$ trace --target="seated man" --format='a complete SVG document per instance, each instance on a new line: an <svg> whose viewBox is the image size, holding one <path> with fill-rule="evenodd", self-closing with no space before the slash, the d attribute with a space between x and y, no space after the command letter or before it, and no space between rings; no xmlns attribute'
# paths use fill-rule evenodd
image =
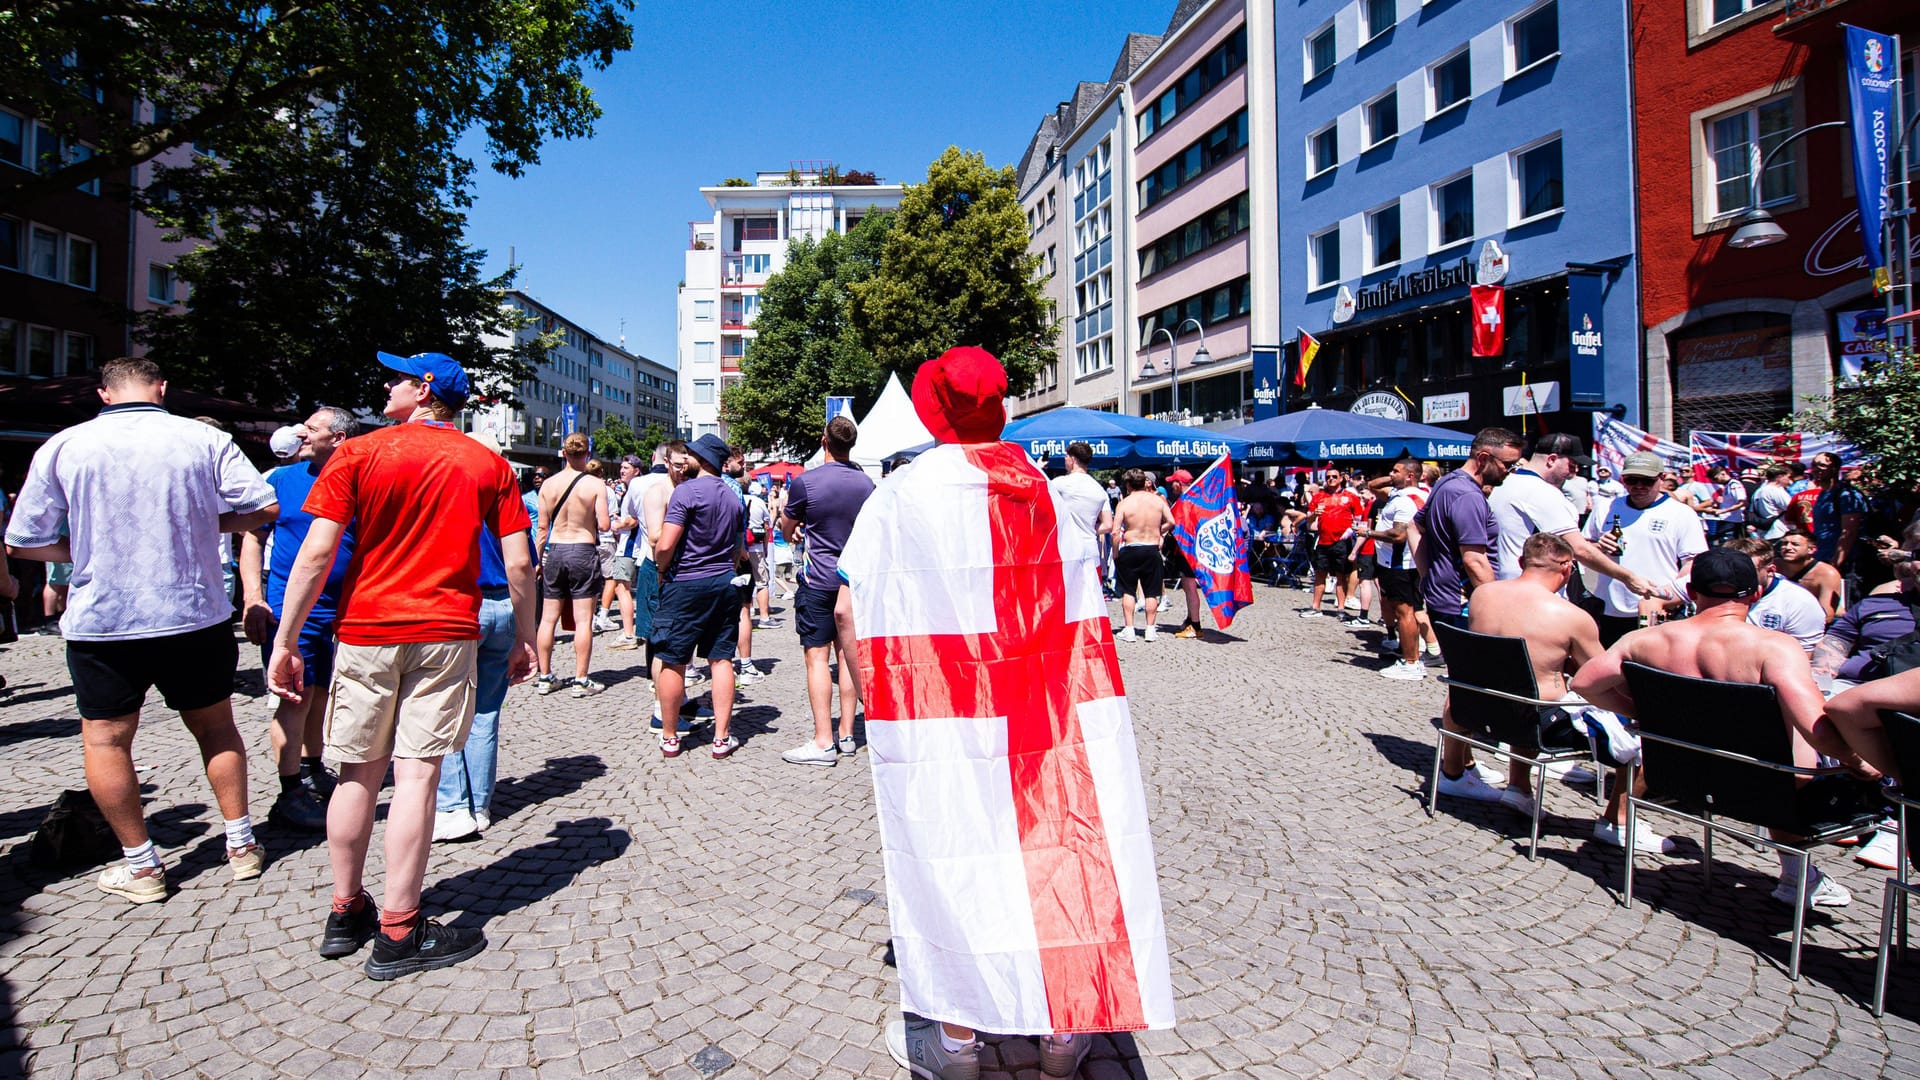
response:
<svg viewBox="0 0 1920 1080"><path fill-rule="evenodd" d="M1535 533L1521 547L1521 576L1476 587L1469 610L1469 629L1477 633L1524 638L1533 667L1538 698L1557 701L1567 695L1566 669L1578 667L1602 653L1596 624L1588 613L1559 594L1575 570L1574 551L1564 538L1551 533ZM1531 767L1510 758L1508 784L1504 790L1490 786L1467 763L1467 745L1450 739L1444 747L1440 793L1503 803L1524 814L1532 815ZM1442 719L1449 730L1462 731L1447 712ZM1533 747L1515 747L1524 753Z"/></svg>
<svg viewBox="0 0 1920 1080"><path fill-rule="evenodd" d="M1836 618L1811 656L1814 674L1861 683L1884 676L1875 649L1916 631L1914 608L1920 606L1920 563L1910 559L1893 562L1894 579L1874 589ZM1920 552L1920 523L1905 530L1906 549Z"/></svg>
<svg viewBox="0 0 1920 1080"><path fill-rule="evenodd" d="M1776 573L1773 547L1764 540L1742 537L1728 542L1725 547L1746 555L1753 560L1760 582L1760 591L1749 610L1748 621L1755 625L1784 632L1795 638L1809 655L1821 642L1826 630L1826 616L1820 601L1808 590Z"/></svg>
<svg viewBox="0 0 1920 1080"><path fill-rule="evenodd" d="M1636 710L1622 666L1629 661L1687 677L1772 686L1792 738L1794 765L1817 767L1817 753L1829 754L1862 775L1878 776L1847 744L1824 714L1824 703L1804 653L1789 636L1748 623L1748 612L1759 587L1759 576L1750 557L1721 547L1694 558L1688 590L1699 611L1694 616L1631 632L1576 675L1571 689L1593 705L1631 716ZM1847 889L1815 869L1810 878L1809 905L1838 908L1852 902ZM1772 897L1790 905L1794 901L1799 855L1779 851L1781 874ZM1611 821L1623 825L1626 811L1620 787L1608 806ZM1790 841L1796 838L1776 831L1776 839Z"/></svg>
<svg viewBox="0 0 1920 1080"><path fill-rule="evenodd" d="M1811 592L1822 605L1829 623L1837 615L1842 582L1839 572L1829 565L1817 559L1815 542L1810 533L1802 529L1793 529L1774 540L1776 547L1775 565L1780 574Z"/></svg>

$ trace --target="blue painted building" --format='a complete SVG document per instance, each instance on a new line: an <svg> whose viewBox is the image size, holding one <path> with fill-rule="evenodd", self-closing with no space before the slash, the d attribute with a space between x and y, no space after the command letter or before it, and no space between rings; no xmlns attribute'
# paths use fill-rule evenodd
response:
<svg viewBox="0 0 1920 1080"><path fill-rule="evenodd" d="M1633 157L1625 2L1609 0L1276 0L1281 301L1287 411L1311 404L1473 429L1491 425L1590 433L1588 410L1618 405L1637 423L1641 408ZM1473 356L1471 285L1477 281L1504 286L1504 349L1498 356ZM1322 342L1302 389L1291 385L1299 357L1296 327Z"/></svg>

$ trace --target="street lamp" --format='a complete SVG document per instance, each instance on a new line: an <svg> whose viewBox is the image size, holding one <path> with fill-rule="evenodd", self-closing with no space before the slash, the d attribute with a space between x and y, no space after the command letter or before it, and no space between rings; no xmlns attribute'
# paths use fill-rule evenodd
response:
<svg viewBox="0 0 1920 1080"><path fill-rule="evenodd" d="M1169 339L1170 412L1174 415L1176 423L1180 422L1181 413L1178 400L1178 378L1177 335L1182 332L1187 324L1192 323L1200 337L1200 345L1192 360L1193 366L1200 366L1210 362L1212 358L1205 344L1203 327L1197 319L1189 317L1181 322L1172 330L1162 327L1156 329L1150 337L1146 347L1149 353L1148 364L1152 366L1151 349L1160 334L1166 334Z"/></svg>
<svg viewBox="0 0 1920 1080"><path fill-rule="evenodd" d="M1773 245L1786 239L1786 233L1761 206L1761 184L1765 168L1781 150L1807 134L1824 128L1848 126L1846 121L1831 121L1807 127L1790 135L1761 156L1756 143L1750 159L1749 192L1749 208L1741 217L1737 228L1727 242L1728 246L1742 250Z"/></svg>

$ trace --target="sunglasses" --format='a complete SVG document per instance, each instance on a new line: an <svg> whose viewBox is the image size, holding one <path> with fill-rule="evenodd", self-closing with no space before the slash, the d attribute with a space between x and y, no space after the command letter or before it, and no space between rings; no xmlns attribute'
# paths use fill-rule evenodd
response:
<svg viewBox="0 0 1920 1080"><path fill-rule="evenodd" d="M1635 476L1622 477L1622 483L1629 486L1642 485L1653 485L1658 483L1658 478L1654 478Z"/></svg>

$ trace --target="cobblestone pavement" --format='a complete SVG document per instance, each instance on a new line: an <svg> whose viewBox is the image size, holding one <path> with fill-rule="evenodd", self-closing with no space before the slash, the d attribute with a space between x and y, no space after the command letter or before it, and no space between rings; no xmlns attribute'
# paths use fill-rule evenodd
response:
<svg viewBox="0 0 1920 1080"><path fill-rule="evenodd" d="M235 885L220 864L220 825L185 732L153 702L135 754L151 787L147 810L176 891L165 903L134 907L94 889L91 872L53 875L28 865L27 840L60 789L84 786L72 701L57 640L33 637L0 653L13 693L0 704L0 1010L0 1071L42 1077L132 1075L896 1076L881 1029L897 1008L868 771L863 757L830 769L787 766L777 756L809 732L798 647L790 629L757 634L756 649L769 675L737 717L745 748L728 762L695 752L663 762L646 736L637 653L598 652L595 662L612 689L595 699L510 693L493 827L480 841L434 847L426 906L487 930L489 950L462 966L381 984L314 954L329 888L323 845L262 827L274 859L263 878ZM1920 963L1896 969L1888 1018L1876 1022L1860 1003L1871 977L1881 877L1833 849L1818 861L1854 891L1855 904L1811 925L1803 980L1783 974L1790 913L1768 900L1772 858L1726 843L1711 887L1704 890L1692 840L1677 859L1642 859L1642 904L1616 906L1620 860L1588 839L1592 809L1573 788L1553 790L1539 861L1521 857L1518 814L1445 800L1431 821L1420 803L1440 687L1377 679L1376 633L1294 616L1303 593L1265 589L1229 634L1121 646L1156 837L1180 1023L1174 1030L1100 1040L1086 1077L1486 1075L1914 1075L1920 1067ZM263 820L273 794L257 653L245 648L237 713L252 750L253 812ZM1014 1038L989 1045L995 1075L1039 1076L1033 1042Z"/></svg>

